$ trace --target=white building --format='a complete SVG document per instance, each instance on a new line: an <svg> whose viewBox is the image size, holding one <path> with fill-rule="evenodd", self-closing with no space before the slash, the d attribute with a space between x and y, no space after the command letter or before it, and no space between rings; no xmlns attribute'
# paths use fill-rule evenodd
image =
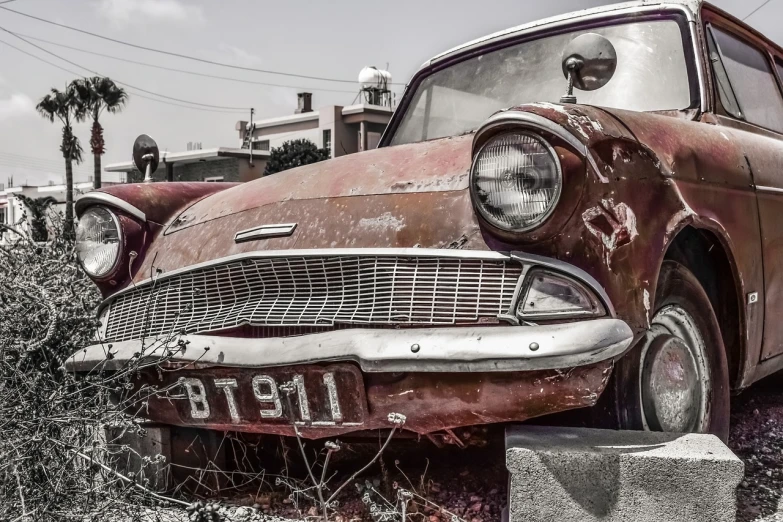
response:
<svg viewBox="0 0 783 522"><path fill-rule="evenodd" d="M297 139L307 139L319 147L328 149L332 158L375 148L392 115L393 111L391 107L363 103L349 106L327 106L316 110L312 109L309 93L299 93L299 107L296 113L286 116L254 121L251 139L250 126L249 121L238 121L236 127L241 148L249 148L248 140L252 139L253 150L267 152L276 147L280 147L284 142Z"/></svg>
<svg viewBox="0 0 783 522"><path fill-rule="evenodd" d="M48 185L46 186L23 186L11 187L0 191L0 223L19 228L29 233L30 228L29 212L27 212L27 220L19 223L26 210L25 206L17 196L21 194L32 199L51 197L57 202L50 207L52 211L64 214L66 185ZM93 189L93 182L74 183L74 200L80 195ZM8 231L0 231L0 243L12 239ZM109 186L116 183L104 182L102 186Z"/></svg>

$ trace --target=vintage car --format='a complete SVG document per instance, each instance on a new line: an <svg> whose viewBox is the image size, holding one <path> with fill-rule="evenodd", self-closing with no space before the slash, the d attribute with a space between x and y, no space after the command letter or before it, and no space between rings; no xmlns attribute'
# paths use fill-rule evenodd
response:
<svg viewBox="0 0 783 522"><path fill-rule="evenodd" d="M84 195L77 201L79 257L106 299L99 307L99 340L70 357L66 368L75 372L111 371L134 359L150 362L134 370L132 383L169 391L152 397L141 413L155 423L239 432L320 437L387 428L405 418L404 429L419 435L458 434L465 427L514 422L601 403L617 428L728 434L730 394L783 367L783 295L783 49L720 9L695 0L615 4L524 25L470 42L428 60L412 79L377 149L293 169L244 184L150 183L116 186Z"/></svg>

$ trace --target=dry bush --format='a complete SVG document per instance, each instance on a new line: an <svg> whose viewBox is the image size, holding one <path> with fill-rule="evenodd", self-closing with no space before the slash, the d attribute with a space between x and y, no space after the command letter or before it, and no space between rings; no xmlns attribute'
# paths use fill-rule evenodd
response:
<svg viewBox="0 0 783 522"><path fill-rule="evenodd" d="M7 243L0 245L0 520L114 519L120 511L126 521L137 517L157 501L151 493L112 472L101 463L107 460L100 427L107 422L138 429L137 425L109 399L109 391L125 406L144 399L140 395L130 396L125 392L132 367L111 375L78 379L64 371L63 362L75 351L92 343L97 324L93 312L101 297L76 262L73 244L56 235L48 243L37 243L19 229L3 226Z"/></svg>

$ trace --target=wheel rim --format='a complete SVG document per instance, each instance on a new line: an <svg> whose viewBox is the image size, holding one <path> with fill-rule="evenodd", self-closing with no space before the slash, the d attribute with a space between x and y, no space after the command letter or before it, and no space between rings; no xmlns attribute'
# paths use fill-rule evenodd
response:
<svg viewBox="0 0 783 522"><path fill-rule="evenodd" d="M693 317L679 305L668 305L659 310L652 319L650 331L647 335L642 350L639 381L642 418L645 429L655 431L678 432L704 432L708 429L709 409L709 398L711 394L711 381L704 339Z"/></svg>

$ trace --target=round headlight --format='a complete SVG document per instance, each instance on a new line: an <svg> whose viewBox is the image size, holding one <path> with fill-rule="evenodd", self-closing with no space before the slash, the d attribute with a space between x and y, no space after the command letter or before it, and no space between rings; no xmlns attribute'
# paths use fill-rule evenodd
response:
<svg viewBox="0 0 783 522"><path fill-rule="evenodd" d="M553 148L539 136L524 131L497 135L484 144L475 157L471 174L471 188L475 204L482 216L491 224L503 230L517 232L528 231L538 226L551 214L560 196L562 185L562 175L560 163Z"/></svg>
<svg viewBox="0 0 783 522"><path fill-rule="evenodd" d="M114 213L103 207L91 207L84 212L78 223L76 234L76 252L86 272L93 277L103 277L110 273L115 266L120 255L121 243L120 239L121 231L117 217Z"/></svg>

